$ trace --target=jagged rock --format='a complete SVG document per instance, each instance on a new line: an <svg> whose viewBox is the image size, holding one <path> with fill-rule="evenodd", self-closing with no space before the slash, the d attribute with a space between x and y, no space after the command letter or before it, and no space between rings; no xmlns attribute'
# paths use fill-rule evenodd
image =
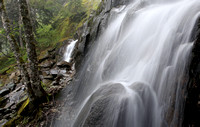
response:
<svg viewBox="0 0 200 127"><path fill-rule="evenodd" d="M44 55L40 58L39 58L38 62L41 63L46 60L50 58L49 55L48 51L47 53L46 51L45 55Z"/></svg>
<svg viewBox="0 0 200 127"><path fill-rule="evenodd" d="M45 61L40 64L39 65L40 68L51 68L55 63L55 61L53 60L47 60Z"/></svg>
<svg viewBox="0 0 200 127"><path fill-rule="evenodd" d="M72 65L71 63L64 61L60 61L62 62L58 62L57 65L59 68L65 68L70 69Z"/></svg>
<svg viewBox="0 0 200 127"><path fill-rule="evenodd" d="M17 108L18 107L13 105L19 105L17 104L21 103L24 98L27 98L28 95L27 94L25 91L25 87L23 84L22 86L13 91L7 95L5 96L7 97L9 101L5 106L4 108L8 109L12 109L13 110Z"/></svg>
<svg viewBox="0 0 200 127"><path fill-rule="evenodd" d="M50 72L51 75L55 77L59 74L59 71L56 69L51 69Z"/></svg>
<svg viewBox="0 0 200 127"><path fill-rule="evenodd" d="M51 84L51 86L54 86L59 85L59 82L55 81L54 80Z"/></svg>
<svg viewBox="0 0 200 127"><path fill-rule="evenodd" d="M67 71L66 70L62 70L54 68L55 69L51 69L50 72L50 73L53 77L60 76L67 76Z"/></svg>
<svg viewBox="0 0 200 127"><path fill-rule="evenodd" d="M41 72L43 76L47 76L50 75L50 71L43 71Z"/></svg>
<svg viewBox="0 0 200 127"><path fill-rule="evenodd" d="M6 105L8 98L4 97L1 97L0 100L0 108L4 107Z"/></svg>
<svg viewBox="0 0 200 127"><path fill-rule="evenodd" d="M18 83L20 82L21 78L21 74L19 70L18 70L15 72L11 73L10 77L9 75L9 80L12 81L17 84Z"/></svg>
<svg viewBox="0 0 200 127"><path fill-rule="evenodd" d="M56 50L56 48L51 48L53 49L49 49L48 52L50 54L54 54Z"/></svg>
<svg viewBox="0 0 200 127"><path fill-rule="evenodd" d="M49 76L44 76L43 79L54 80L54 77L51 75L47 75Z"/></svg>
<svg viewBox="0 0 200 127"><path fill-rule="evenodd" d="M20 71L18 70L15 72L11 73L10 77L8 78L11 80L15 78L16 77L20 76Z"/></svg>
<svg viewBox="0 0 200 127"><path fill-rule="evenodd" d="M0 108L0 119L2 119L6 112L6 109L4 108Z"/></svg>
<svg viewBox="0 0 200 127"><path fill-rule="evenodd" d="M17 84L11 83L10 83L5 86L5 87L9 89L11 91L13 91L15 89L16 85Z"/></svg>
<svg viewBox="0 0 200 127"><path fill-rule="evenodd" d="M8 94L9 94L10 90L7 88L3 88L5 89L0 90L0 97L2 97Z"/></svg>

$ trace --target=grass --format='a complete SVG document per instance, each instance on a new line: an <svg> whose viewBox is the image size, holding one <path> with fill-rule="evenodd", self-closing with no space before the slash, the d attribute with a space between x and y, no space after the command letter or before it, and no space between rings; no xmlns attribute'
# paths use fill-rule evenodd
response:
<svg viewBox="0 0 200 127"><path fill-rule="evenodd" d="M13 68L14 66L15 64L16 66L16 62L14 58L13 57L11 58L4 57L0 57L0 62L1 60L0 65L0 74L9 69L9 68Z"/></svg>

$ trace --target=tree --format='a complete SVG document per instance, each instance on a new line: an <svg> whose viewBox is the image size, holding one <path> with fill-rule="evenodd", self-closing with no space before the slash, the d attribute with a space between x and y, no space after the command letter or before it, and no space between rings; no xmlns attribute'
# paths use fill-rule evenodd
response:
<svg viewBox="0 0 200 127"><path fill-rule="evenodd" d="M26 69L25 64L20 53L20 51L15 38L14 39L14 35L12 33L9 19L8 18L6 10L4 5L4 1L2 0L0 0L0 10L2 22L5 30L7 34L7 38L8 38L11 49L13 52L19 68L21 71L21 73L24 78L24 82L26 85L28 89L28 92L30 100L34 100L35 97L33 91L31 87L30 78Z"/></svg>
<svg viewBox="0 0 200 127"><path fill-rule="evenodd" d="M42 88L39 76L38 66L37 57L35 46L35 41L30 20L27 3L26 4L26 0L19 0L20 10L21 15L23 24L24 24L25 33L26 41L26 46L28 57L29 65L30 69L29 67L30 72L27 71L25 63L22 58L22 55L20 54L20 50L17 42L12 32L12 31L9 19L7 15L6 9L4 4L4 0L0 0L0 10L2 21L5 31L6 31L8 40L10 44L10 46L13 52L19 68L21 71L21 73L24 78L24 82L26 85L28 89L29 98L31 103L36 106L39 103L37 102L42 102L45 100L46 100L47 95L43 88Z"/></svg>
<svg viewBox="0 0 200 127"><path fill-rule="evenodd" d="M25 34L26 49L27 51L29 64L30 70L30 80L33 91L36 98L36 100L40 101L44 101L42 100L46 99L47 95L43 88L42 88L40 79L39 75L38 62L37 58L36 47L35 45L36 41L34 37L33 30L33 28L31 24L31 20L28 8L28 5L26 0L18 0L20 8L21 18L22 16L22 22L24 26Z"/></svg>

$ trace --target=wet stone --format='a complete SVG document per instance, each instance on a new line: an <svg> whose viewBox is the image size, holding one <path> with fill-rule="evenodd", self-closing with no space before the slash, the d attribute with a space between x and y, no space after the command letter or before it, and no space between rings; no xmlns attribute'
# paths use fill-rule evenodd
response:
<svg viewBox="0 0 200 127"><path fill-rule="evenodd" d="M9 94L10 90L6 88L7 89L4 89L0 90L0 97L2 97L8 94Z"/></svg>
<svg viewBox="0 0 200 127"><path fill-rule="evenodd" d="M17 84L11 83L10 83L6 85L6 89L7 88L11 91L13 91L15 89L16 85Z"/></svg>
<svg viewBox="0 0 200 127"><path fill-rule="evenodd" d="M60 61L62 62L58 62L57 65L58 67L63 68L69 68L70 69L72 65L71 64L71 63L64 61Z"/></svg>

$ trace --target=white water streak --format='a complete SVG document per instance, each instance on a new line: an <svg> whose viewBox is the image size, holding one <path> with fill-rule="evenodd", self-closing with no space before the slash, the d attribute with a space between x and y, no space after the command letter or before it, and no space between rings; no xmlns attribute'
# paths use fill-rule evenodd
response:
<svg viewBox="0 0 200 127"><path fill-rule="evenodd" d="M94 104L100 100L114 96L106 106L101 123L106 127L114 127L118 126L129 127L148 127L181 126L180 117L183 106L183 101L181 95L181 90L184 85L182 82L188 62L188 58L192 48L193 43L189 42L192 30L194 26L195 22L199 15L200 7L200 0L135 0L133 3L126 7L122 7L118 9L112 9L108 27L105 31L99 38L94 47L89 51L89 55L80 73L78 85L80 85L77 95L77 113L74 123L74 127L86 125L91 122L87 117L91 117L91 110L95 108Z"/></svg>
<svg viewBox="0 0 200 127"><path fill-rule="evenodd" d="M71 59L74 48L78 40L75 40L71 42L70 43L66 48L66 50L64 56L64 61L69 62L71 62Z"/></svg>

